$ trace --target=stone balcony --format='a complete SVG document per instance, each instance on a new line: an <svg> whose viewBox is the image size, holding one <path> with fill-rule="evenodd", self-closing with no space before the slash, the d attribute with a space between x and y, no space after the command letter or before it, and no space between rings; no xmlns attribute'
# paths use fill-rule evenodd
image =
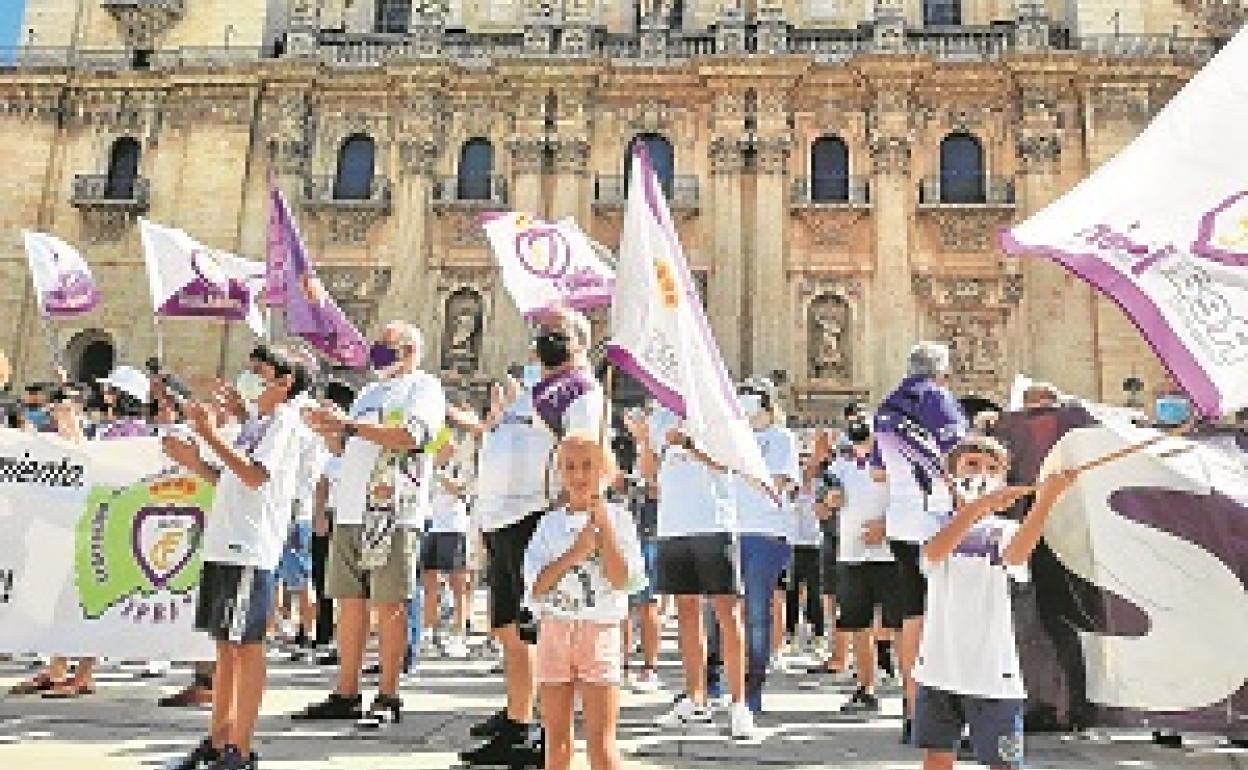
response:
<svg viewBox="0 0 1248 770"><path fill-rule="evenodd" d="M112 211L134 214L141 214L148 210L150 199L150 184L148 179L137 176L131 179L111 177L106 174L78 174L73 177L70 203L81 210Z"/></svg>
<svg viewBox="0 0 1248 770"><path fill-rule="evenodd" d="M498 175L468 176L464 177L448 176L435 177L432 181L431 192L431 202L435 207L446 208L464 208L497 209L505 208L508 203L508 189L506 177Z"/></svg>
<svg viewBox="0 0 1248 770"><path fill-rule="evenodd" d="M688 212L697 212L700 207L700 186L697 176L677 175L668 180L661 180L664 194L673 210ZM604 210L623 209L627 198L627 181L623 175L595 175L592 207Z"/></svg>
<svg viewBox="0 0 1248 770"><path fill-rule="evenodd" d="M918 190L918 207L923 208L1014 208L1016 204L1015 182L1012 178L972 175L958 178L934 176L922 178Z"/></svg>
<svg viewBox="0 0 1248 770"><path fill-rule="evenodd" d="M790 194L790 207L794 209L827 207L834 208L846 207L859 208L867 208L871 206L869 178L861 176L820 176L812 177L802 176L793 179Z"/></svg>
<svg viewBox="0 0 1248 770"><path fill-rule="evenodd" d="M353 189L341 184L334 175L309 176L304 182L302 203L305 208L324 210L366 210L381 213L389 213L391 206L391 187L389 179L379 176L374 176L366 189Z"/></svg>

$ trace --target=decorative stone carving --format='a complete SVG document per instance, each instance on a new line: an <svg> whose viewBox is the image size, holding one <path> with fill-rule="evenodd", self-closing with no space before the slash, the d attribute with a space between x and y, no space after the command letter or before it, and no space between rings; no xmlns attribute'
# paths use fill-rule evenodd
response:
<svg viewBox="0 0 1248 770"><path fill-rule="evenodd" d="M932 305L948 308L1005 307L1017 305L1022 296L1023 284L1021 275L1010 273L986 275L945 276L924 272L917 272L912 275L912 286L916 295L929 301Z"/></svg>
<svg viewBox="0 0 1248 770"><path fill-rule="evenodd" d="M388 210L380 208L365 208L327 207L311 212L304 212L309 216L322 222L325 228L326 239L330 244L340 246L360 246L368 243L368 236L376 222L389 214Z"/></svg>
<svg viewBox="0 0 1248 770"><path fill-rule="evenodd" d="M555 171L559 174L568 174L582 176L586 174L589 160L590 148L588 140L583 137L558 137L553 140L554 148Z"/></svg>
<svg viewBox="0 0 1248 770"><path fill-rule="evenodd" d="M784 175L787 171L787 162L793 138L786 136L775 136L754 139L754 147L756 152L757 170L761 173L767 175Z"/></svg>
<svg viewBox="0 0 1248 770"><path fill-rule="evenodd" d="M468 374L479 370L484 317L484 306L481 294L474 289L465 287L452 292L445 301L444 324L441 351L442 369Z"/></svg>
<svg viewBox="0 0 1248 770"><path fill-rule="evenodd" d="M850 333L850 307L843 297L824 293L810 302L807 313L807 362L809 375L812 379L845 381L851 379L852 363Z"/></svg>
<svg viewBox="0 0 1248 770"><path fill-rule="evenodd" d="M157 135L162 125L166 109L166 94L163 90L70 88L65 93L64 117L68 125L100 127L116 132L145 133L152 139Z"/></svg>
<svg viewBox="0 0 1248 770"><path fill-rule="evenodd" d="M909 173L911 157L911 144L908 138L893 136L878 136L873 138L870 143L870 152L873 170L876 175L905 175Z"/></svg>
<svg viewBox="0 0 1248 770"><path fill-rule="evenodd" d="M155 41L184 16L184 0L102 0L101 4L113 15L128 49L151 50L157 47Z"/></svg>
<svg viewBox="0 0 1248 770"><path fill-rule="evenodd" d="M247 90L232 88L191 87L179 90L171 95L166 103L166 111L171 127L184 128L208 123L223 124L251 124L255 107L252 93Z"/></svg>
<svg viewBox="0 0 1248 770"><path fill-rule="evenodd" d="M532 175L540 174L543 170L543 163L546 146L546 138L539 136L513 135L507 138L505 144L512 156L512 169L515 174Z"/></svg>
<svg viewBox="0 0 1248 770"><path fill-rule="evenodd" d="M711 162L711 171L712 175L733 174L738 174L742 171L744 158L742 151L742 141L737 137L720 135L714 137L709 144L709 154Z"/></svg>
<svg viewBox="0 0 1248 770"><path fill-rule="evenodd" d="M265 100L261 109L261 127L268 150L270 160L278 174L299 174L307 164L309 143L308 130L309 101L303 92L284 91L273 95Z"/></svg>
<svg viewBox="0 0 1248 770"><path fill-rule="evenodd" d="M390 288L393 270L388 267L330 266L317 265L318 276L327 290L351 322L359 329L367 333L376 323L379 304Z"/></svg>
<svg viewBox="0 0 1248 770"><path fill-rule="evenodd" d="M120 242L134 224L139 213L135 212L98 208L84 208L79 210L82 220L82 231L88 244L110 244Z"/></svg>
<svg viewBox="0 0 1248 770"><path fill-rule="evenodd" d="M435 173L437 163L441 155L441 148L438 142L432 138L419 138L409 137L400 140L398 145L401 171L406 174L420 176L426 176Z"/></svg>
<svg viewBox="0 0 1248 770"><path fill-rule="evenodd" d="M995 249L997 228L1010 221L1012 211L1008 209L969 207L933 207L921 211L935 223L941 250L952 253L982 253Z"/></svg>
<svg viewBox="0 0 1248 770"><path fill-rule="evenodd" d="M434 212L440 224L444 242L452 247L461 248L473 248L486 246L487 242L478 218L479 210L456 207L443 207L434 208Z"/></svg>
<svg viewBox="0 0 1248 770"><path fill-rule="evenodd" d="M1021 169L1024 174L1036 174L1055 173L1061 154L1061 138L1055 133L1031 133L1024 130L1017 138L1016 149Z"/></svg>
<svg viewBox="0 0 1248 770"><path fill-rule="evenodd" d="M672 108L664 101L648 99L624 110L624 117L630 129L637 133L663 133L672 123Z"/></svg>
<svg viewBox="0 0 1248 770"><path fill-rule="evenodd" d="M942 309L933 309L930 318L937 331L935 337L949 343L951 350L951 373L952 387L956 392L979 395L992 395L1002 392L1004 379L1009 370L1006 344L1006 313L999 310L974 311Z"/></svg>
<svg viewBox="0 0 1248 770"><path fill-rule="evenodd" d="M793 208L792 213L804 227L809 235L811 244L821 249L843 249L849 246L854 229L869 216L869 210L861 207L833 207L809 206Z"/></svg>
<svg viewBox="0 0 1248 770"><path fill-rule="evenodd" d="M1136 123L1146 122L1151 116L1153 109L1148 88L1128 85L1107 85L1090 89L1088 95L1093 115L1095 120L1116 121L1126 121Z"/></svg>

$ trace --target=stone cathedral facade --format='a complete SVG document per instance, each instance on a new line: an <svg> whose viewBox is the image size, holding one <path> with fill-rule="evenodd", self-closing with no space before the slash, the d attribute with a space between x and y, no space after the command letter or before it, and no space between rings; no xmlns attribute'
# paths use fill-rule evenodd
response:
<svg viewBox="0 0 1248 770"><path fill-rule="evenodd" d="M1118 403L1129 376L1157 387L1162 372L1128 320L1081 284L1046 263L1004 257L995 233L1056 199L1125 145L1248 16L1241 0L491 0L27 0L20 45L0 54L0 338L21 380L46 379L51 349L59 349L73 374L88 377L115 360L138 363L157 350L136 221L140 217L185 229L208 246L262 260L266 241L266 185L271 174L292 201L328 289L363 328L397 316L417 321L426 332L429 369L442 371L461 395L477 395L523 355L527 332L500 285L476 218L484 211L516 208L549 218L574 217L590 235L613 249L620 239L627 149L645 141L658 167L716 336L734 375L771 375L782 383L792 411L808 417L831 413L849 398L877 397L900 375L908 346L924 337L953 343L957 391L1001 400L1015 371L1047 379L1072 392ZM52 232L81 248L102 284L105 302L92 315L45 330L34 309L20 237L22 227ZM245 326L163 321L164 353L172 365L204 380L241 362L253 341Z"/></svg>

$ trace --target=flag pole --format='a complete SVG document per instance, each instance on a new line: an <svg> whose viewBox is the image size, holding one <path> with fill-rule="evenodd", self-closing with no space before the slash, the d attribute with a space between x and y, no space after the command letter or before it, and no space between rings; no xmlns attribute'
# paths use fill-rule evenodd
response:
<svg viewBox="0 0 1248 770"><path fill-rule="evenodd" d="M608 424L610 417L610 405L613 394L614 382L614 365L608 362L605 376L603 404L599 432L599 443L605 450L608 449L607 439L608 435Z"/></svg>
<svg viewBox="0 0 1248 770"><path fill-rule="evenodd" d="M44 339L48 350L50 362L58 376L68 376L68 372L65 368L64 361L58 338L48 316L39 312L40 324L44 333Z"/></svg>

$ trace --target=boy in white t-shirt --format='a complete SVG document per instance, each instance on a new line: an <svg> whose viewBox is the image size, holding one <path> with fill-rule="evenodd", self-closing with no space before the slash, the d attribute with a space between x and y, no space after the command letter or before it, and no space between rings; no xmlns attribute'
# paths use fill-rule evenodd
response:
<svg viewBox="0 0 1248 770"><path fill-rule="evenodd" d="M470 522L468 510L468 486L452 459L457 451L457 445L452 439L440 448L435 458L436 467L431 494L431 515L421 544L420 565L423 588L423 627L430 632L429 650L437 649L434 638L439 632L438 623L441 612L441 580L446 578L453 597L453 612L452 629L442 645L442 652L450 658L466 658L469 652L466 640L468 592L468 574L467 547Z"/></svg>
<svg viewBox="0 0 1248 770"><path fill-rule="evenodd" d="M265 629L274 606L277 567L285 543L299 465L301 417L290 401L308 386L307 372L297 360L281 351L266 349L259 360L253 355L253 369L265 382L256 402L256 414L247 420L233 444L221 437L212 412L200 403L188 403L184 409L191 429L224 466L219 469L202 459L197 443L168 436L163 439L164 450L172 460L217 486L212 510L206 518L202 552L203 563L194 626L210 634L217 643L211 734L176 767L209 767L215 770L252 770L258 761L251 745L265 682Z"/></svg>
<svg viewBox="0 0 1248 770"><path fill-rule="evenodd" d="M618 770L621 761L616 739L623 657L621 621L628 617L628 595L646 586L645 567L632 516L623 505L605 502L604 489L613 469L608 452L592 434L574 433L559 442L558 465L567 503L544 513L526 548L523 564L526 603L538 619L535 677L540 691L542 722L545 735L545 770L568 770L572 763L575 701L579 693L585 715L590 764L594 770Z"/></svg>
<svg viewBox="0 0 1248 770"><path fill-rule="evenodd" d="M924 628L914 674L917 685L913 736L916 746L925 750L923 770L950 770L955 764L957 747L964 726L968 727L977 762L996 768L1021 768L1023 757L1023 716L1026 697L1013 626L1009 581L1027 581L1027 561L1038 542L1055 501L1072 485L1078 471L1060 471L1044 479L1036 488L1035 502L1021 524L997 516L1032 489L1005 485L1009 460L1007 450L994 439L976 436L962 440L949 454L948 463L957 500L956 511L922 548L921 556L928 583Z"/></svg>

